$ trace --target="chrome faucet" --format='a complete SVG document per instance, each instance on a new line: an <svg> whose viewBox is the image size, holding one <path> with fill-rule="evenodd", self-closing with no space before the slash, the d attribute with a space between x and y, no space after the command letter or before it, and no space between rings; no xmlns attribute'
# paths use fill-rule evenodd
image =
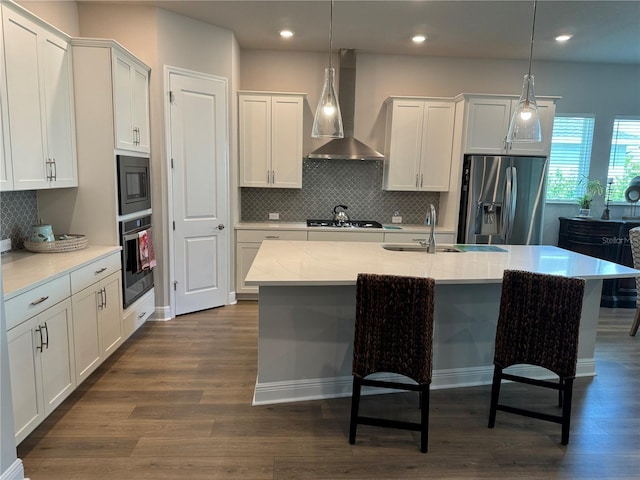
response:
<svg viewBox="0 0 640 480"><path fill-rule="evenodd" d="M430 226L430 231L429 238L427 242L422 242L427 248L427 253L432 254L436 253L435 233L436 215L436 210L434 205L430 203L426 216L425 221L425 225Z"/></svg>

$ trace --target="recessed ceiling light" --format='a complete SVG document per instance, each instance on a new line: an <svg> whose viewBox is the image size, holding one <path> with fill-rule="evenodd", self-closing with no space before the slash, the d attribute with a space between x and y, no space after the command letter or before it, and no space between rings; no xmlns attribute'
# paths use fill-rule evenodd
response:
<svg viewBox="0 0 640 480"><path fill-rule="evenodd" d="M415 43L424 43L427 38L426 36L422 35L414 35L416 36L412 37L412 41Z"/></svg>
<svg viewBox="0 0 640 480"><path fill-rule="evenodd" d="M565 42L572 38L572 35L568 34L564 34L556 37L555 38L556 41L561 42Z"/></svg>
<svg viewBox="0 0 640 480"><path fill-rule="evenodd" d="M293 36L294 34L294 32L290 30L283 30L281 31L280 32L280 36L284 38L289 38Z"/></svg>

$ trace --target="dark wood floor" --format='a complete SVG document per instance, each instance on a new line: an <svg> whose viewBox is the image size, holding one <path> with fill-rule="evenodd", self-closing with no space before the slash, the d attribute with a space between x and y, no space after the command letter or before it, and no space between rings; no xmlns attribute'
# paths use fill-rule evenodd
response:
<svg viewBox="0 0 640 480"><path fill-rule="evenodd" d="M628 336L634 310L601 309L597 346L597 378L577 378L574 393L571 439L567 447L560 446L560 426L499 412L495 430L487 429L489 386L431 391L429 454L420 454L417 433L360 426L356 446L348 445L349 398L255 407L250 406L256 373L257 305L249 301L236 305L184 316L165 323L147 323L34 432L17 448L27 476L34 480L173 479L331 479L492 479L496 478L567 479L640 478L640 337ZM363 397L363 409L379 413L417 415L416 393ZM542 405L556 401L552 390L541 396L525 386L512 384L503 386L505 395Z"/></svg>

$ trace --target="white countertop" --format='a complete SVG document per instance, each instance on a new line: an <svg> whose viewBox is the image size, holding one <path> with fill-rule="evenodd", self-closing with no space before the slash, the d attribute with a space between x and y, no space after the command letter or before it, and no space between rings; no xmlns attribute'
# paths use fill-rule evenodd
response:
<svg viewBox="0 0 640 480"><path fill-rule="evenodd" d="M266 230L270 229L279 230L296 230L319 231L347 231L370 232L383 232L387 233L391 232L420 233L428 232L430 227L419 224L383 224L383 228L379 229L375 228L348 228L326 227L308 227L306 222L278 222L273 221L269 222L240 222L235 225L235 229L240 230ZM453 230L436 226L435 233L454 233Z"/></svg>
<svg viewBox="0 0 640 480"><path fill-rule="evenodd" d="M78 268L84 265L113 253L121 250L121 246L89 246L83 249L64 253L33 253L25 250L21 250L3 255L0 259L2 266L2 281L5 300Z"/></svg>
<svg viewBox="0 0 640 480"><path fill-rule="evenodd" d="M391 274L434 278L437 283L445 284L486 283L501 283L504 269L515 269L589 279L619 278L640 276L640 271L614 263L551 246L499 246L508 252L475 252L427 254L420 252L401 252L384 250L380 243L362 242L337 242L273 241L265 240L262 244L245 280L247 285L281 286L355 285L358 273Z"/></svg>

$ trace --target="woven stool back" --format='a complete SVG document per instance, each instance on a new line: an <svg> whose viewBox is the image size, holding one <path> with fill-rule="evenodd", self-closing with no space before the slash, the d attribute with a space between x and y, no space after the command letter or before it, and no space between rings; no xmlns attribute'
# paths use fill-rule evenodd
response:
<svg viewBox="0 0 640 480"><path fill-rule="evenodd" d="M555 373L561 378L575 378L577 359L579 329L585 281L580 279L512 270L505 270L503 280L500 309L496 334L494 363L504 368L517 364L529 364L544 367Z"/></svg>

